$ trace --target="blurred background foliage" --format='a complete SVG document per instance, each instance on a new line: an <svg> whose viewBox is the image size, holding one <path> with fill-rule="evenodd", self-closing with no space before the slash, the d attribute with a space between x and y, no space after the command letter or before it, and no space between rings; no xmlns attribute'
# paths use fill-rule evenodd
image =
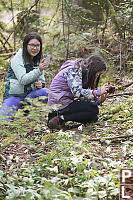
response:
<svg viewBox="0 0 133 200"><path fill-rule="evenodd" d="M126 140L115 139L112 141L112 137L124 135L133 133L132 122L133 98L130 96L118 96L108 99L100 108L100 121L96 124L90 124L82 128L83 130L78 129L75 133L71 130L51 133L47 126L47 115L49 111L49 107L38 102L34 101L32 106L24 108L31 110L27 118L21 108L17 113L14 122L10 122L5 125L0 126L0 193L0 199L21 200L45 199L49 200L54 199L71 199L75 200L88 199L117 200L119 195L119 169L127 167L133 168L133 164L132 160L133 150L132 140L128 136ZM2 103L2 99L6 74L10 60L22 45L23 38L29 31L37 31L41 35L43 42L43 54L50 53L52 58L49 68L45 72L46 84L47 88L52 78L59 69L59 66L67 59L74 59L78 57L86 57L92 54L99 54L103 56L107 63L108 69L106 75L103 76L100 83L105 82L114 83L116 86L116 91L127 91L127 88L123 89L123 85L129 84L133 75L133 0L31 0L0 0L0 106ZM97 137L100 137L101 141L89 143L88 139ZM101 138L108 136L111 140L106 140ZM128 92L132 92L132 88L128 88Z"/></svg>
<svg viewBox="0 0 133 200"><path fill-rule="evenodd" d="M35 31L39 32L43 39L43 51L50 53L52 56L52 66L56 69L63 62L67 59L71 59L77 57L85 57L94 53L103 55L106 60L118 70L120 71L124 70L132 73L133 65L133 49L132 51L133 43L133 0L60 0L36 0L32 1L26 0L0 0L0 39L0 68L7 70L5 64L21 46L24 35L31 31Z"/></svg>

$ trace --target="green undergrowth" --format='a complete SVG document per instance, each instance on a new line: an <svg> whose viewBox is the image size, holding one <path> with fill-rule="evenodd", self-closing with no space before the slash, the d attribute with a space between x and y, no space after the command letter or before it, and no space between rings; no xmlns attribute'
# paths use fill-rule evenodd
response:
<svg viewBox="0 0 133 200"><path fill-rule="evenodd" d="M133 134L133 115L133 97L115 97L113 98L109 98L100 108L99 122L93 124L81 125L78 128L65 131L57 131L51 132L47 126L47 114L49 111L49 107L45 104L35 101L33 102L32 106L26 106L25 108L18 111L13 122L2 124L0 128L1 139L0 142L1 149L0 150L0 199L3 200L55 200L66 200L70 199L77 200L107 200L111 199L116 200L119 198L119 172L120 168L133 168L132 155L133 157L133 146L132 137L126 138L121 138L113 139L113 137ZM28 110L29 108L30 112L28 116L24 116L24 110ZM94 141L90 141L90 139L94 139Z"/></svg>

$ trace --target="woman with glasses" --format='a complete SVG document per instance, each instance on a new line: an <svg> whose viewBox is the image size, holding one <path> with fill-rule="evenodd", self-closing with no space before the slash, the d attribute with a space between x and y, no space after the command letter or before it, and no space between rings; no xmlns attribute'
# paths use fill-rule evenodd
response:
<svg viewBox="0 0 133 200"><path fill-rule="evenodd" d="M12 60L11 60L7 75L5 86L5 89L3 97L3 103L1 108L0 109L0 121L13 119L13 117L15 113L18 109L24 102L28 103L28 99L36 98L41 96L41 100L43 96L45 102L48 96L48 90L49 89L45 88L44 70L48 65L48 60L44 58L42 60L42 40L38 33L34 32L31 32L25 36L23 43L23 48L19 49L18 51Z"/></svg>

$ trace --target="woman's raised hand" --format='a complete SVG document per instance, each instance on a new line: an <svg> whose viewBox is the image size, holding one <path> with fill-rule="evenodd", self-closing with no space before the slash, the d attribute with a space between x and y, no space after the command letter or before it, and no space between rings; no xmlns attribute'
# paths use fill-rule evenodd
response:
<svg viewBox="0 0 133 200"><path fill-rule="evenodd" d="M46 68L47 68L50 62L50 56L47 56L45 59L44 57L40 63L39 67L40 71L42 71Z"/></svg>
<svg viewBox="0 0 133 200"><path fill-rule="evenodd" d="M101 87L101 95L107 93L107 92L109 88L109 87L108 83L106 83L102 86Z"/></svg>

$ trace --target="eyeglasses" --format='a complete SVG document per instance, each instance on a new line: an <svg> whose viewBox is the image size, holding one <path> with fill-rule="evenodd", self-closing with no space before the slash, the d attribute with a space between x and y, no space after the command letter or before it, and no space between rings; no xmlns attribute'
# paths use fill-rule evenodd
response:
<svg viewBox="0 0 133 200"><path fill-rule="evenodd" d="M29 48L40 48L40 44L35 44L37 45L33 44L27 44L31 47Z"/></svg>

